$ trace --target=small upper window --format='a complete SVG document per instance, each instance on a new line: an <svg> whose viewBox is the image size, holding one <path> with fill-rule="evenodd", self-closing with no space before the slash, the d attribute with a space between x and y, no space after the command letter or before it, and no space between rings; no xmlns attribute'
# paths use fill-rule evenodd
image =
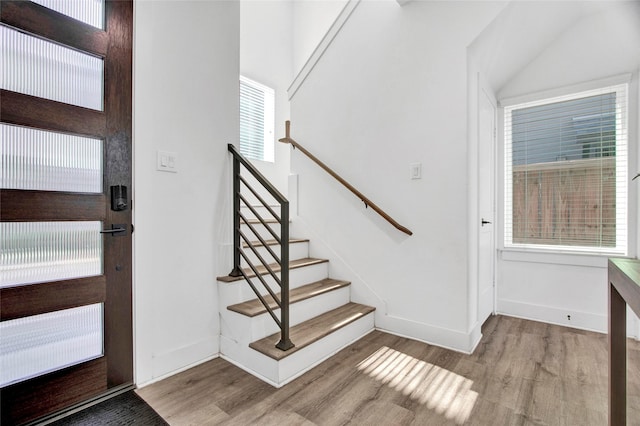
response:
<svg viewBox="0 0 640 426"><path fill-rule="evenodd" d="M257 82L241 76L240 81L240 152L249 159L274 162L274 137L275 115L275 99L274 90Z"/></svg>
<svg viewBox="0 0 640 426"><path fill-rule="evenodd" d="M627 84L505 107L505 247L524 247L560 250L575 250L627 254L627 106Z"/></svg>

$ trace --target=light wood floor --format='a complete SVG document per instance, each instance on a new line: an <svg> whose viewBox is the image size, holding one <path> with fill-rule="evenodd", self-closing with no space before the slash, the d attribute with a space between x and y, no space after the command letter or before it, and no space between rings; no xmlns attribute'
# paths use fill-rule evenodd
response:
<svg viewBox="0 0 640 426"><path fill-rule="evenodd" d="M482 340L473 355L466 355L380 332L373 332L281 389L271 387L222 359L216 359L139 390L139 394L172 425L434 425L607 425L607 339L605 335L496 315L484 324ZM628 425L640 425L640 342L628 341Z"/></svg>

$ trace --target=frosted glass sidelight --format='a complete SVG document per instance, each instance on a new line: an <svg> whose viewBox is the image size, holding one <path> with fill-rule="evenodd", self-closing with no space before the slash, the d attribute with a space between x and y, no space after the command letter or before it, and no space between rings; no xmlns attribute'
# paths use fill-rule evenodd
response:
<svg viewBox="0 0 640 426"><path fill-rule="evenodd" d="M34 2L53 10L100 29L104 29L104 0L31 0Z"/></svg>
<svg viewBox="0 0 640 426"><path fill-rule="evenodd" d="M102 255L103 249L101 229L101 222L0 222L0 288L49 281L53 281L99 275L102 274Z"/></svg>
<svg viewBox="0 0 640 426"><path fill-rule="evenodd" d="M103 147L102 140L44 131L4 124L0 124L1 181L0 186L8 189L41 190L95 193L102 193L103 159Z"/></svg>
<svg viewBox="0 0 640 426"><path fill-rule="evenodd" d="M0 26L0 38L2 46L2 55L0 79L0 85L4 89L96 110L103 110L103 85L104 65L103 60L17 31L4 26Z"/></svg>
<svg viewBox="0 0 640 426"><path fill-rule="evenodd" d="M0 387L2 387L99 357L103 355L103 304L96 304L6 321L0 323Z"/></svg>

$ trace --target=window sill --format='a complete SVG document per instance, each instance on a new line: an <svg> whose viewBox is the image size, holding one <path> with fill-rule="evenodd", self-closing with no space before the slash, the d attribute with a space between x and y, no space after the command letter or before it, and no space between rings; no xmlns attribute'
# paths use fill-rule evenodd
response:
<svg viewBox="0 0 640 426"><path fill-rule="evenodd" d="M511 247L507 248L499 249L499 256L502 261L551 264L603 268L607 268L607 262L609 257L631 257L610 253L588 252L579 252L557 251L523 248L516 248Z"/></svg>

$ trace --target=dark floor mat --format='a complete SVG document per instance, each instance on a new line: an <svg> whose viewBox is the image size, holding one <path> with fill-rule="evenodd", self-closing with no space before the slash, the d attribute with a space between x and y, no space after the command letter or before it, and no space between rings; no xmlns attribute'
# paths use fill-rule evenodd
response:
<svg viewBox="0 0 640 426"><path fill-rule="evenodd" d="M148 404L133 391L128 391L59 420L50 424L55 426L70 425L138 425L161 426L168 425Z"/></svg>

